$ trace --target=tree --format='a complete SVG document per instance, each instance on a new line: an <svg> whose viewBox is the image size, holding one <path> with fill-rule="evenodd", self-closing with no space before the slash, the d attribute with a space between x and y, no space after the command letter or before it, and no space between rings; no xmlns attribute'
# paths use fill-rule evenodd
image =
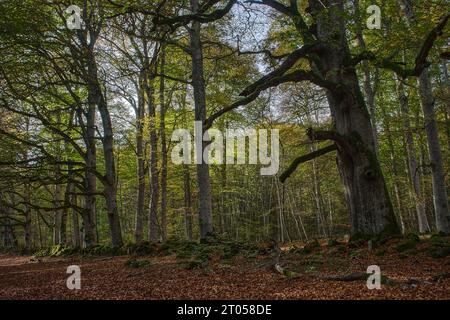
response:
<svg viewBox="0 0 450 320"><path fill-rule="evenodd" d="M440 144L434 108L435 102L432 89L432 85L429 73L428 68L424 68L418 78L419 89L422 108L426 123L425 125L428 143L428 148L432 172L434 206L435 210L436 225L438 232L442 232L446 234L450 234L450 213L448 203L448 199ZM398 0L403 9L409 25L412 26L417 23L412 2L409 0ZM448 13L441 24L448 21L450 15Z"/></svg>

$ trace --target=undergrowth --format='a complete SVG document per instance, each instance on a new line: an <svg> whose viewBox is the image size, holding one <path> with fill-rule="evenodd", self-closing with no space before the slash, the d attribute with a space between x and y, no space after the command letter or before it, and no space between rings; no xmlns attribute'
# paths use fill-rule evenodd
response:
<svg viewBox="0 0 450 320"><path fill-rule="evenodd" d="M227 239L215 236L201 242L186 241L171 239L164 243L152 243L145 241L138 243L128 243L119 248L101 244L85 248L79 248L62 245L58 245L36 251L34 256L41 257L97 256L115 256L119 255L142 256L162 256L175 255L181 267L188 269L202 268L213 262L227 263L238 255L248 258L255 258L262 255L271 256L278 254L273 242L254 243ZM392 239L389 246L384 242L373 241L373 251L374 255L381 257L387 253L390 246L400 255L405 256L419 252L425 252L433 258L441 258L450 255L450 238L435 234L424 238L412 233L404 237ZM362 251L367 249L368 241L356 241L348 244L331 239L323 246L316 240L310 241L299 247L294 247L288 252L301 256L308 256L312 254L318 254L326 248L328 255L336 256L345 255L352 257L358 256Z"/></svg>

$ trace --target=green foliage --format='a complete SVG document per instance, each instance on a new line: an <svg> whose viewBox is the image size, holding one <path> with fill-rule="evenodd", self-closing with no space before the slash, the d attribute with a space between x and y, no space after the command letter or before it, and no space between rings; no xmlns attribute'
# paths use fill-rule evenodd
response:
<svg viewBox="0 0 450 320"><path fill-rule="evenodd" d="M409 234L405 237L407 238L396 245L396 251L400 253L403 252L414 249L420 241L420 238L415 234Z"/></svg>
<svg viewBox="0 0 450 320"><path fill-rule="evenodd" d="M136 255L140 256L145 255L151 255L157 252L157 245L153 243L151 243L147 241L144 241L140 243L127 243L121 248L121 252L125 253L129 255Z"/></svg>
<svg viewBox="0 0 450 320"><path fill-rule="evenodd" d="M186 262L182 262L180 263L180 267L187 270L199 269L204 268L208 266L208 260L194 259Z"/></svg>
<svg viewBox="0 0 450 320"><path fill-rule="evenodd" d="M141 260L134 258L130 258L125 262L125 266L127 267L134 268L147 268L151 266L152 265L151 261L147 260L139 259Z"/></svg>
<svg viewBox="0 0 450 320"><path fill-rule="evenodd" d="M339 242L337 240L333 239L329 239L327 243L328 246L331 247L339 245Z"/></svg>
<svg viewBox="0 0 450 320"><path fill-rule="evenodd" d="M54 246L37 251L34 255L38 257L45 257L43 256L52 257L65 257L74 255L93 256L111 256L116 255L122 253L121 248L116 248L106 245L97 245L85 248L81 248L68 246L64 245L54 245Z"/></svg>
<svg viewBox="0 0 450 320"><path fill-rule="evenodd" d="M42 256L59 257L72 255L73 254L78 252L77 248L75 248L63 245L55 245L47 249L42 250L35 255L38 256Z"/></svg>
<svg viewBox="0 0 450 320"><path fill-rule="evenodd" d="M57 10L61 8L52 3L26 0L0 2L0 30L2 77L9 80L2 84L1 126L19 141L0 134L1 160L12 165L2 166L0 181L1 201L10 202L9 198L26 198L25 184L33 191L30 202L37 207L46 207L56 199L50 190L56 185L67 188L69 175L56 178L53 158L72 162L77 194L85 194L82 181L86 166L83 119L89 96L84 74L86 57L81 56L84 51L73 38L78 34L62 27L62 20ZM228 166L222 171L220 166L211 166L211 184L215 201L214 227L239 239L255 241L276 233L294 241L300 238L322 236L327 232L318 231L315 218L316 206L309 187L317 180L321 190L320 201L334 210L320 223L335 236L349 232L347 207L342 186L335 181L340 177L332 154L314 160L315 168L328 168L311 175L312 163L302 165L283 187L283 228L282 233L270 199L277 199L279 186L261 177L257 166ZM107 95L114 135L114 153L117 158L118 211L128 227L134 218L136 202L136 151L133 142L137 128L129 123L134 116L132 105L120 92L128 90L139 77L140 67L129 61L140 61L136 48L142 45L122 47L123 54L111 47L97 47L93 50L98 62L98 69L111 71L111 79L104 79L105 91L115 95ZM280 121L271 121L271 103L264 93L248 107L228 113L216 121L216 128L279 127L283 146L282 165L300 155L308 153L310 146L299 142L304 140L306 127L330 129L334 124L322 92L307 82L279 86L276 90L282 105ZM353 146L366 153L371 163L367 171L371 175L384 172L389 191L399 190L400 197L395 209L401 214L406 226L412 226L414 221L406 215L415 205L408 195L411 188L404 151L403 120L396 91L396 81L391 72L376 70L379 77L375 115L379 144L379 161L372 152L366 149L359 134L349 137ZM261 76L259 69L272 68L279 60L266 58L265 63L251 55L235 55L220 43L228 30L222 27L221 20L202 29L204 41L207 109L210 114L237 100L242 89ZM395 2L387 2L383 7L383 20L389 28L381 32L362 28L367 48L380 59L389 58L407 69L414 64L417 50L428 32L441 16L440 3L433 1L415 4L416 24L406 24ZM141 243L128 243L122 248L99 245L84 249L56 246L36 252L41 256L97 255L131 254L140 256L174 254L180 259L230 259L239 254L249 257L273 252L273 246L255 248L242 242L225 242L213 235L198 244L171 239L165 244ZM194 114L187 86L168 77L166 81L166 133L168 142L172 131L180 127L191 128ZM182 167L169 162L168 167L168 235L185 239L183 215L176 212L185 206ZM269 23L268 39L262 39L261 45L276 55L288 54L306 43L288 17L281 15ZM187 81L192 73L190 59L181 48L188 44L182 35L177 46L167 42L166 74ZM425 121L420 111L420 100L414 79L404 79L412 126L423 129ZM121 21L112 17L100 31L107 44L130 43L128 36L134 32L123 32ZM109 230L104 197L98 196L96 200L98 241L102 243L108 239ZM436 117L439 123L445 123L446 81L433 81L433 88L436 93ZM31 223L33 232L39 229L44 247L51 242L52 226L39 220L38 215L33 214ZM11 222L17 222L16 233L21 235L26 201L15 201ZM422 176L424 189L423 198L427 207L432 207L431 176L422 168L416 173ZM440 50L433 50L429 58L431 78L441 80L442 74L438 67ZM413 137L418 152L426 160L425 130L418 130ZM417 235L410 235L397 248L399 252L411 250L420 241ZM104 175L104 156L99 139L96 173L99 178ZM434 256L444 255L448 247L435 238ZM127 0L121 9L107 6L108 16L126 12L130 5ZM319 246L318 241L307 244L299 253L310 254ZM299 59L290 71L310 68L306 59ZM356 40L356 22L346 25L348 37ZM49 208L41 212L42 220L51 221L54 212ZM123 237L127 242L133 239L132 228L124 227ZM154 80L155 105L161 102L157 94L160 77ZM353 43L349 47L353 56L364 49ZM355 19L351 4L345 14L349 22ZM305 13L306 23L314 28L314 16ZM145 118L143 136L148 137L150 120ZM196 203L195 178L192 178L192 203ZM368 238L349 244L354 248L362 247ZM434 48L444 48L446 39L443 35ZM355 67L364 90L361 64ZM375 68L369 66L370 79L376 80ZM25 155L32 155L37 159L26 165ZM364 105L364 98L357 89L356 98ZM150 42L153 37L150 30L143 30ZM67 164L61 164L60 171L70 172ZM338 242L332 239L327 242L329 247L337 246ZM194 219L194 239L198 234L198 225ZM360 1L361 8L366 7L371 1ZM305 1L298 8L303 13L307 5ZM152 7L153 1L147 2L142 7ZM81 118L74 121L74 109ZM330 70L328 75L337 74L340 70ZM62 141L69 141L62 152ZM192 173L195 166L188 166L187 171ZM136 96L132 88L128 97ZM24 97L33 97L32 104ZM68 231L73 227L69 218ZM99 191L103 182L98 179ZM69 42L75 46L67 50ZM144 152L148 158L148 145ZM159 120L154 127L159 130Z"/></svg>
<svg viewBox="0 0 450 320"><path fill-rule="evenodd" d="M429 241L431 245L432 246L427 249L429 255L434 258L437 259L446 257L450 255L450 238L448 237L442 236L438 234L433 234Z"/></svg>

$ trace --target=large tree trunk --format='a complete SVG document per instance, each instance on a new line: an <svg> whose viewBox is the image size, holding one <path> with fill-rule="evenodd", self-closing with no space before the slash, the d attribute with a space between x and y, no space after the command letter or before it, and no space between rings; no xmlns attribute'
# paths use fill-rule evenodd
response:
<svg viewBox="0 0 450 320"><path fill-rule="evenodd" d="M447 191L445 181L445 172L444 172L437 124L434 109L435 102L432 89L432 85L429 74L426 68L419 77L418 81L419 85L419 91L422 108L425 120L425 128L427 135L429 153L432 172L433 196L435 210L436 226L438 232L450 233L450 215L448 203ZM413 25L416 21L414 9L410 0L400 0L400 4L404 11L409 24Z"/></svg>
<svg viewBox="0 0 450 320"><path fill-rule="evenodd" d="M317 35L320 40L327 44L318 54L320 65L314 65L326 79L339 84L340 88L327 90L327 97L335 125L335 133L327 137L317 133L311 132L310 137L317 140L333 138L338 147L338 163L340 172L349 206L352 236L367 236L383 234L394 234L399 232L397 224L383 175L377 158L374 135L370 117L361 92L355 68L348 68L345 63L349 57L349 52L345 32L343 0L328 1L329 5L328 10L318 1L310 0L310 8L317 21Z"/></svg>
<svg viewBox="0 0 450 320"><path fill-rule="evenodd" d="M399 98L403 122L403 128L406 142L408 163L410 179L414 191L419 230L422 234L430 231L430 229L427 218L426 213L425 203L421 193L421 187L420 174L417 163L415 146L409 118L409 108L408 99L405 93L403 84L401 79L397 79L397 93Z"/></svg>
<svg viewBox="0 0 450 320"><path fill-rule="evenodd" d="M203 52L201 40L201 25L198 21L194 21L191 26L190 31L190 45L192 60L192 85L194 90L195 120L203 122L206 118L206 99L205 84L203 66ZM212 209L211 188L209 170L209 165L203 160L203 152L208 144L203 142L201 146L197 146L197 175L199 190L199 214L200 234L201 240L209 234L213 232L212 215ZM191 10L194 15L199 9L199 0L191 0Z"/></svg>

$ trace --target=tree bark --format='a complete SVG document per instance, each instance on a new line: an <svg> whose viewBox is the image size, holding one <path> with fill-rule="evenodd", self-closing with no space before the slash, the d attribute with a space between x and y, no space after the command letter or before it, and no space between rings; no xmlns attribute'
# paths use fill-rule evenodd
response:
<svg viewBox="0 0 450 320"><path fill-rule="evenodd" d="M375 94L375 90L371 82L371 77L370 66L368 61L362 61L363 79L363 85L365 93L366 103L369 110L370 115L373 134L376 153L378 154L378 132L376 124L376 117ZM359 5L359 0L353 0L354 4L356 20L356 32L358 44L363 52L366 50L366 46L365 41L363 36L361 15ZM375 79L376 84L377 79Z"/></svg>
<svg viewBox="0 0 450 320"><path fill-rule="evenodd" d="M189 169L188 165L184 165L183 176L184 174L184 215L186 235L188 241L192 241L193 239L192 207L191 188L191 181Z"/></svg>
<svg viewBox="0 0 450 320"><path fill-rule="evenodd" d="M55 209L54 211L53 230L53 244L56 245L61 244L61 226L62 210L60 209ZM59 181L60 179L61 172L60 171L59 165L57 165L55 170L56 172L56 178L57 184L55 185L54 204L55 208L56 208L60 207L63 203L63 193L62 186Z"/></svg>
<svg viewBox="0 0 450 320"><path fill-rule="evenodd" d="M145 166L144 143L143 139L144 131L145 112L144 101L144 95L141 87L138 88L138 99L136 111L136 146L137 168L138 187L137 196L137 200L135 224L135 238L136 244L143 241L144 224L143 224L145 208L145 177L146 173Z"/></svg>
<svg viewBox="0 0 450 320"><path fill-rule="evenodd" d="M450 155L450 103L446 105L445 112L445 120L446 126L445 126L447 142L447 154ZM447 89L450 88L450 84L448 71L446 62L444 60L442 64L443 79L444 85Z"/></svg>
<svg viewBox="0 0 450 320"><path fill-rule="evenodd" d="M82 215L83 236L84 244L87 247L91 246L97 243L95 228L96 229L95 219L96 215L96 205L97 179L95 174L96 168L96 152L95 132L96 112L94 103L90 93L89 94L89 105L86 114L86 136L85 140L86 146L86 161L85 184L85 190L84 211Z"/></svg>
<svg viewBox="0 0 450 320"><path fill-rule="evenodd" d="M112 245L115 247L119 247L123 245L120 222L117 205L117 191L116 170L115 165L113 131L110 113L98 79L97 65L95 59L93 48L89 46L88 53L88 73L89 77L88 82L88 89L97 106L102 121L103 133L102 142L104 157L105 175L103 181L104 189L103 193L104 193L109 224Z"/></svg>
<svg viewBox="0 0 450 320"><path fill-rule="evenodd" d="M448 203L447 191L445 181L445 173L443 167L442 155L441 151L437 124L434 109L434 99L432 91L432 85L428 74L428 70L425 70L419 78L419 87L422 107L425 119L425 127L427 135L429 155L431 164L433 191L433 196L436 219L436 227L438 232L442 232L446 234L450 234L450 215Z"/></svg>
<svg viewBox="0 0 450 320"><path fill-rule="evenodd" d="M167 146L166 142L165 119L166 112L165 95L165 80L162 75L160 78L160 128L161 150L161 235L162 241L167 241L167 161ZM164 45L161 49L160 73L163 74L165 73L165 49Z"/></svg>
<svg viewBox="0 0 450 320"><path fill-rule="evenodd" d="M31 210L30 206L27 204L25 205L24 214L25 218L24 225L24 236L25 248L29 253L30 251L32 246L31 241L31 231L32 227L31 222ZM25 188L25 201L26 203L30 203L31 199L31 192L30 183L26 181Z"/></svg>
<svg viewBox="0 0 450 320"><path fill-rule="evenodd" d="M443 167L442 156L435 113L434 109L435 101L432 89L432 85L429 74L428 69L425 69L419 77L418 81L420 98L425 121L425 128L427 135L429 155L431 164L433 191L433 199L435 210L436 227L438 232L450 234L450 216L447 192L445 181L445 173ZM414 9L410 0L399 0L409 24L412 25L416 23L416 19Z"/></svg>
<svg viewBox="0 0 450 320"><path fill-rule="evenodd" d="M79 222L77 209L73 208L71 213L72 215L72 243L74 247L81 247L81 240ZM78 205L78 201L77 196L76 194L73 194L69 197L71 198L70 202L76 206Z"/></svg>
<svg viewBox="0 0 450 320"><path fill-rule="evenodd" d="M420 175L417 163L415 146L409 118L409 106L408 99L405 92L403 83L401 79L397 79L397 93L399 98L403 123L403 128L406 142L408 163L410 179L415 196L415 202L418 221L419 229L420 233L425 233L430 231L430 229L427 218L426 213L425 203L421 193L421 186Z"/></svg>
<svg viewBox="0 0 450 320"><path fill-rule="evenodd" d="M206 119L206 97L203 64L203 52L201 40L201 24L197 21L193 21L190 30L190 45L192 60L192 85L194 90L195 120L203 123ZM212 217L212 209L211 188L209 170L209 165L205 163L203 156L203 152L206 147L206 143L202 143L201 149L201 154L197 154L203 161L197 164L197 175L199 190L199 213L200 235L202 240L209 234L213 232ZM199 9L199 0L190 0L192 14L196 14Z"/></svg>
<svg viewBox="0 0 450 320"><path fill-rule="evenodd" d="M160 240L160 226L158 222L158 211L159 189L159 180L157 146L158 147L157 141L156 122L156 110L153 98L153 76L148 74L146 75L145 88L149 118L150 144L150 192L151 192L149 208L149 241L156 242Z"/></svg>
<svg viewBox="0 0 450 320"><path fill-rule="evenodd" d="M69 193L71 192L72 188L72 183L68 182L66 186L66 188L64 196L64 203L67 207L62 210L61 218L60 231L60 243L63 244L67 244L67 221L69 214L69 207L66 205L70 205L70 197Z"/></svg>
<svg viewBox="0 0 450 320"><path fill-rule="evenodd" d="M403 217L402 217L404 209L403 210L403 205L401 200L399 184L400 179L399 178L399 171L396 159L395 158L395 150L394 143L392 138L392 134L390 131L390 124L388 120L387 114L384 106L381 106L381 111L382 113L384 130L386 131L387 144L389 148L389 152L391 163L392 183L394 188L394 193L398 211L398 218L400 225L402 234L405 234L406 228ZM380 100L383 100L382 96Z"/></svg>
<svg viewBox="0 0 450 320"><path fill-rule="evenodd" d="M348 61L349 51L346 38L345 29L343 1L339 0L328 1L330 7L326 10L320 2L310 0L310 9L317 22L317 38L327 45L317 53L320 63L312 65L328 80L340 85L340 89L327 90L327 97L335 125L336 134L334 138L338 146L338 162L340 174L345 187L345 191L349 206L351 226L351 232L353 236L369 236L383 234L395 234L399 231L383 175L377 158L374 135L370 117L360 89L355 69L346 67L345 61ZM313 140L319 137L312 135Z"/></svg>

